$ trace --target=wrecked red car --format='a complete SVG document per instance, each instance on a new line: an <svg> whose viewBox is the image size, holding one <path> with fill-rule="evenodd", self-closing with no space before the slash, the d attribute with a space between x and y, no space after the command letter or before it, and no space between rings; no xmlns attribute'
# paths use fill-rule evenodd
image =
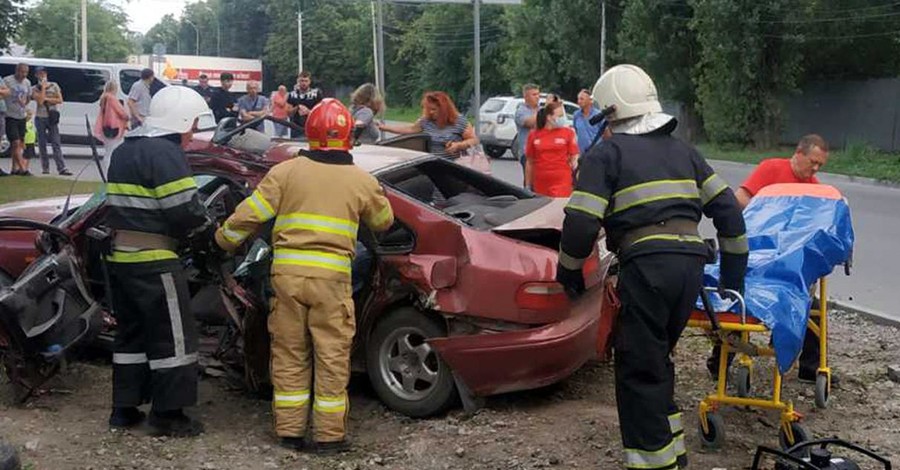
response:
<svg viewBox="0 0 900 470"><path fill-rule="evenodd" d="M424 152L381 145L364 145L353 149L355 163L371 173L383 184L398 221L387 233L375 236L361 227L359 239L369 256L359 256L352 266L356 275L365 277L354 291L358 329L353 350L353 370L367 373L375 391L388 407L418 418L442 412L459 399L469 408L477 397L544 386L564 379L596 354L604 280L613 256L600 246L585 268L589 293L573 303L554 280L565 200L547 198ZM93 195L15 203L0 207L0 355L11 379L32 389L54 373L59 358L76 345L110 339L115 333L114 315L107 315L105 271L100 254L105 195L102 189ZM206 259L188 240L180 251L190 277L194 311L214 345L213 358L240 372L248 389L265 393L268 386L268 337L266 326L270 253L269 227L232 259ZM217 129L197 134L187 153L210 216L221 223L251 191L272 165L295 156L302 142L274 142L251 129L252 122L239 126L222 122ZM386 144L416 148L416 141L404 137Z"/></svg>

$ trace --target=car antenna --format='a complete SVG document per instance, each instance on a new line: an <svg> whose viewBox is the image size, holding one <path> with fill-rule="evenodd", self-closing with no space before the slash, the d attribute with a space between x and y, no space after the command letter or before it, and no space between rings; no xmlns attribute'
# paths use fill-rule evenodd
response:
<svg viewBox="0 0 900 470"><path fill-rule="evenodd" d="M90 142L92 153L92 158L97 166L101 178L104 184L108 181L103 173L95 143L91 134L89 120L87 114L85 114L85 120L87 132L87 136ZM81 170L77 173L70 186L62 213L64 218L68 212L72 194L74 191L75 186L84 172L90 165L89 163L82 166Z"/></svg>

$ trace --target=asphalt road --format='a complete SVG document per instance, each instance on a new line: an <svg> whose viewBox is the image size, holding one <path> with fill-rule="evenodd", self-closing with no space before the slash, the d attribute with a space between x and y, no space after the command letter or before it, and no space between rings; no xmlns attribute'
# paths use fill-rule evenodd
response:
<svg viewBox="0 0 900 470"><path fill-rule="evenodd" d="M873 309L900 321L900 309L895 308L893 295L900 273L900 189L891 187L849 181L844 177L820 174L819 181L837 187L849 201L851 207L855 236L854 261L851 276L846 276L840 267L828 278L829 298L854 304L869 309ZM750 173L752 166L727 162L711 162L716 171L734 187L738 186ZM511 159L493 160L493 174L506 181L518 184L522 181L521 167ZM701 228L705 236L714 236L715 232L711 224L706 221Z"/></svg>
<svg viewBox="0 0 900 470"><path fill-rule="evenodd" d="M896 188L851 181L844 177L820 174L820 181L838 187L850 202L856 236L853 271L851 276L845 276L842 269L838 269L829 278L829 298L876 310L900 321L900 309L894 308L893 290L896 280L900 278L900 245L897 240L900 235L900 189ZM89 155L82 149L66 149L65 153L71 157L69 167L77 175L84 168L79 180L86 181L100 181L95 165L90 160L76 155ZM734 187L742 182L752 170L751 166L726 162L713 162L716 171ZM521 167L511 159L493 160L493 174L506 181L521 185L522 177ZM706 236L714 235L711 224L705 223L701 228Z"/></svg>

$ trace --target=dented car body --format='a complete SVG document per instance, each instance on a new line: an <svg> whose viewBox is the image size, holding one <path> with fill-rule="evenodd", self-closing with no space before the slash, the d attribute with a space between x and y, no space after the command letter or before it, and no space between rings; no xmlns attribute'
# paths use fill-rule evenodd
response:
<svg viewBox="0 0 900 470"><path fill-rule="evenodd" d="M471 398L544 386L564 379L596 354L598 337L602 337L600 316L604 278L614 257L600 245L584 269L589 293L572 303L554 279L565 200L548 199L440 158L411 150L370 144L353 149L355 163L375 176L384 186L397 220L388 233L373 235L361 227L359 239L368 254L354 261L355 275L365 276L363 287L354 292L358 329L353 348L353 370L367 373L377 394L388 406L410 416L426 416L441 412L461 397L466 405ZM104 313L91 313L90 329L69 346L54 338L28 343L39 336L8 333L23 328L25 311L11 299L35 288L27 273L42 261L65 252L73 261L68 269L81 285L78 302L65 302L71 310L105 307L104 271L94 237L103 218L103 191L91 197L72 197L69 214L61 214L62 198L0 206L0 228L18 228L0 231L0 283L6 284L0 297L0 346L7 372L51 360L76 343L114 335L114 320ZM232 260L203 260L188 244L180 251L189 274L197 319L217 334L216 359L241 369L249 389L265 392L268 381L268 337L266 326L270 253L268 226ZM220 138L221 130L197 134L187 154L210 215L221 223L273 165L295 156L304 143L275 142L249 149ZM61 234L43 235L42 227L22 225L26 219L56 227ZM73 322L80 312L68 314L44 313L42 318ZM48 296L65 287L46 285L39 291ZM46 301L44 311L60 310L59 302ZM41 360L16 351L25 348ZM43 370L38 378L52 374L52 370ZM410 147L406 140L396 146ZM28 379L28 371L17 371Z"/></svg>

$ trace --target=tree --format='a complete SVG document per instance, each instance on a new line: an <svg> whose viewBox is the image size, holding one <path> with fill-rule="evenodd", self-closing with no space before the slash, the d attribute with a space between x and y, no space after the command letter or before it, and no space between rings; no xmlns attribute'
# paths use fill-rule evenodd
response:
<svg viewBox="0 0 900 470"><path fill-rule="evenodd" d="M776 19L793 17L803 6L799 0L689 0L695 14L690 24L696 33L701 52L699 60L694 68L696 91L706 131L711 141L750 144L767 148L777 144L783 117L781 97L796 90L802 70L802 54L795 42L785 39L791 27Z"/></svg>
<svg viewBox="0 0 900 470"><path fill-rule="evenodd" d="M76 37L73 20L80 16L80 8L81 4L79 0L41 0L37 5L29 9L20 31L20 39L37 57L67 59L80 57L76 52L76 47L80 47L80 37ZM88 57L90 61L107 62L124 62L132 49L126 28L128 17L118 6L101 1L92 1L87 3L88 35Z"/></svg>
<svg viewBox="0 0 900 470"><path fill-rule="evenodd" d="M161 44L165 46L167 54L174 54L178 53L178 45L180 44L179 35L180 24L171 14L167 14L145 34L143 41L143 50L145 54L149 54L153 52L154 45Z"/></svg>
<svg viewBox="0 0 900 470"><path fill-rule="evenodd" d="M17 28L21 21L22 11L21 2L18 0L0 0L0 51L8 48L17 31Z"/></svg>
<svg viewBox="0 0 900 470"><path fill-rule="evenodd" d="M303 27L304 68L312 73L316 82L332 90L341 85L354 87L368 81L373 81L372 40L369 4L357 2L336 2L325 0L309 0L303 4ZM275 83L293 85L298 70L297 18L298 4L291 0L271 0L267 12L272 20L271 31L265 43L264 61L268 66Z"/></svg>
<svg viewBox="0 0 900 470"><path fill-rule="evenodd" d="M519 6L506 8L506 19L509 36L507 59L504 69L515 89L525 82L535 82L546 90L555 90L570 98L575 96L581 88L588 88L596 82L600 72L601 0L568 0L564 2L551 0L530 0ZM617 2L609 1L607 12L607 48L614 51L620 7Z"/></svg>

